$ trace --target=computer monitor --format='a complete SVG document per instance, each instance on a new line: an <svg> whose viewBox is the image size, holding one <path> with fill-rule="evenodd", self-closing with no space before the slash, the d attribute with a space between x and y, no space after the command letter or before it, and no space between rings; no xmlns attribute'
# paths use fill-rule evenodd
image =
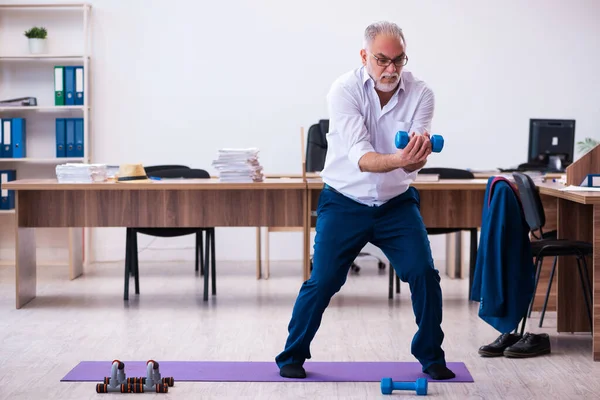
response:
<svg viewBox="0 0 600 400"><path fill-rule="evenodd" d="M530 119L528 158L528 163L540 165L546 167L551 171L562 171L573 162L575 142L575 120L557 119Z"/></svg>

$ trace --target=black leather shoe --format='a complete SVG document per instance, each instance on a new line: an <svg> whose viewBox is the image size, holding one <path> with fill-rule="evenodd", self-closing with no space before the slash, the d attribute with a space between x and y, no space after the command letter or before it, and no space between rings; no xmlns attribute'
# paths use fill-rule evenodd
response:
<svg viewBox="0 0 600 400"><path fill-rule="evenodd" d="M503 353L505 357L519 358L532 357L550 353L551 349L549 335L544 333L542 334L534 334L527 332L523 335L523 338L513 345L506 348Z"/></svg>
<svg viewBox="0 0 600 400"><path fill-rule="evenodd" d="M521 336L516 334L510 333L506 333L501 335L493 342L487 345L481 346L478 351L479 354L484 357L493 357L502 356L506 348L517 343L521 338Z"/></svg>

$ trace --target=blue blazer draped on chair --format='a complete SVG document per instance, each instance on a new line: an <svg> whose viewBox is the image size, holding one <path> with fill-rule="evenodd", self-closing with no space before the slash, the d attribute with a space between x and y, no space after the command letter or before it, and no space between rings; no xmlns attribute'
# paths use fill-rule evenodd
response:
<svg viewBox="0 0 600 400"><path fill-rule="evenodd" d="M480 302L478 316L501 333L507 333L515 330L527 313L529 304L534 293L534 278L535 271L529 235L529 228L524 215L517 189L504 177L490 177L488 181L484 198L481 233L474 278L472 288L471 300Z"/></svg>

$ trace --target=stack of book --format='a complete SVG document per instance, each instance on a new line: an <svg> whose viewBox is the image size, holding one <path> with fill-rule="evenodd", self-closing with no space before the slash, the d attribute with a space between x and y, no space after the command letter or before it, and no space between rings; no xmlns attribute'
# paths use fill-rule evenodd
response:
<svg viewBox="0 0 600 400"><path fill-rule="evenodd" d="M264 180L263 169L258 159L259 150L255 148L239 149L231 148L219 149L217 160L212 161L212 165L218 172L219 180L223 182L261 182Z"/></svg>
<svg viewBox="0 0 600 400"><path fill-rule="evenodd" d="M104 164L93 164L71 163L59 165L56 166L56 175L59 183L84 183L103 182L107 180L107 166Z"/></svg>

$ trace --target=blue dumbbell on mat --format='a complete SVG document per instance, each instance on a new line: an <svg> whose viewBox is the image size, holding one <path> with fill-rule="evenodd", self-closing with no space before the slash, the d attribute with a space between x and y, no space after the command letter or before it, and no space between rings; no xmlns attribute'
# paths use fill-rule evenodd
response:
<svg viewBox="0 0 600 400"><path fill-rule="evenodd" d="M392 390L415 390L417 395L427 395L428 382L426 378L419 378L414 382L395 382L390 378L383 378L381 381L381 390L382 394L392 394Z"/></svg>
<svg viewBox="0 0 600 400"><path fill-rule="evenodd" d="M404 131L397 131L395 139L395 144L397 148L402 149L408 145L409 141L409 134ZM443 149L444 143L444 138L440 135L433 135L429 138L432 144L432 151L438 153Z"/></svg>

